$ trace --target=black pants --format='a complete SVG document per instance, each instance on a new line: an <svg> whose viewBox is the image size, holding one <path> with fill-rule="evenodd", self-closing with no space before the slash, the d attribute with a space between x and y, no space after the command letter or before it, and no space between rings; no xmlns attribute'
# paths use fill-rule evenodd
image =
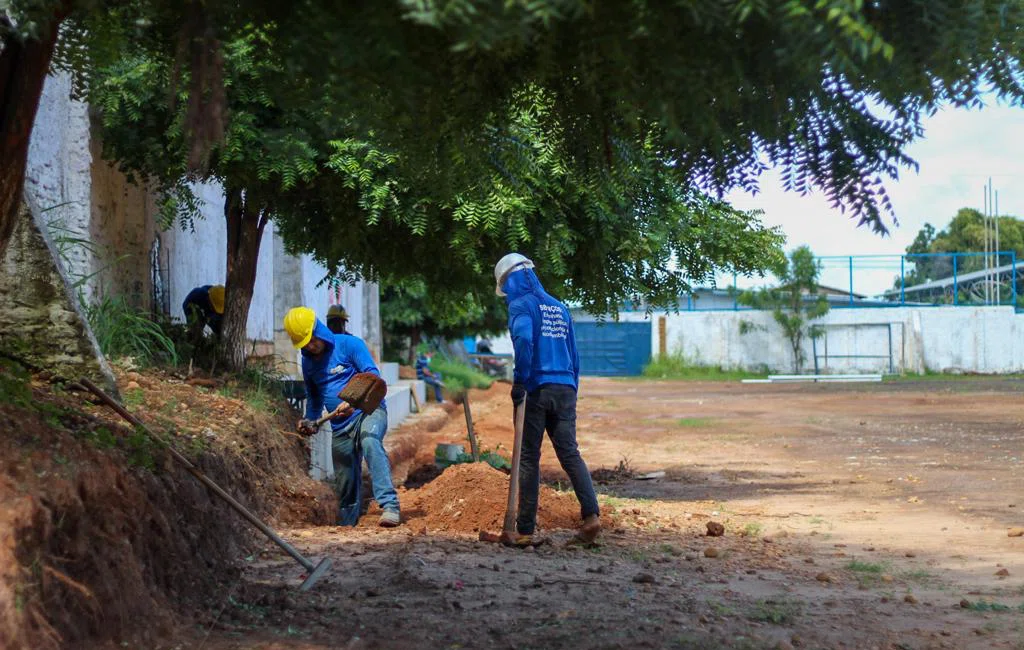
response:
<svg viewBox="0 0 1024 650"><path fill-rule="evenodd" d="M544 384L527 396L523 442L520 463L520 478L517 529L520 534L532 534L535 530L540 480L539 464L544 431L547 431L561 466L568 476L581 506L582 518L599 513L599 508L589 471L579 452L576 439L576 391L572 386L556 384Z"/></svg>

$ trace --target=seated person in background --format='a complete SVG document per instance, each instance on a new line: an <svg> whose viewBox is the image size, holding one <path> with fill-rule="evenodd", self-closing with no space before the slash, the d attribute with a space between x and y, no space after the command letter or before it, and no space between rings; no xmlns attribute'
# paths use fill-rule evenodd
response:
<svg viewBox="0 0 1024 650"><path fill-rule="evenodd" d="M490 342L488 339L481 339L477 345L477 354L493 354Z"/></svg>
<svg viewBox="0 0 1024 650"><path fill-rule="evenodd" d="M182 305L189 334L189 340L195 343L201 340L205 326L209 326L215 336L219 336L221 329L225 304L225 287L221 285L205 285L193 289L186 297Z"/></svg>
<svg viewBox="0 0 1024 650"><path fill-rule="evenodd" d="M441 374L430 369L429 365L434 353L429 351L423 351L416 360L416 366L417 379L424 381L427 386L433 386L435 398L438 403L443 403L443 397L441 389L443 385Z"/></svg>
<svg viewBox="0 0 1024 650"><path fill-rule="evenodd" d="M347 334L346 328L349 318L345 309L341 304L336 304L330 306L327 312L326 319L327 327L335 334Z"/></svg>

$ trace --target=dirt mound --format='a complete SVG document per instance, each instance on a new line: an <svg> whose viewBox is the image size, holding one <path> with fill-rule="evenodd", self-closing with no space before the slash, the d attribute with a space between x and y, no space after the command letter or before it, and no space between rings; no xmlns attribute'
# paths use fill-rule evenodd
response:
<svg viewBox="0 0 1024 650"><path fill-rule="evenodd" d="M425 525L428 531L438 531L472 533L482 530L497 531L501 529L506 507L509 479L507 475L485 463L469 463L449 467L435 480L418 490L409 491L404 499L411 527ZM580 506L573 495L560 493L546 486L541 486L537 520L539 529L575 528L580 523Z"/></svg>
<svg viewBox="0 0 1024 650"><path fill-rule="evenodd" d="M85 397L0 368L0 386L18 390L0 391L0 499L0 648L78 647L109 639L149 647L173 625L177 614L201 624L223 600L223 588L238 578L237 566L258 538L238 516L175 463L155 441L123 424L110 410L90 404ZM283 415L150 374L118 377L129 408L166 436L201 469L244 504L260 513L275 513L286 520L320 522L335 508L327 489L305 477L304 450L294 438L282 435Z"/></svg>

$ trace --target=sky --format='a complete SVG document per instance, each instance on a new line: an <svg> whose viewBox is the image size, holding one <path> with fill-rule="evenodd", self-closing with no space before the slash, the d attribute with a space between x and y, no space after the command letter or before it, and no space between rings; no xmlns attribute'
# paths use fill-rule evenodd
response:
<svg viewBox="0 0 1024 650"><path fill-rule="evenodd" d="M778 172L770 171L761 178L761 191L756 196L736 190L725 197L737 208L764 210L763 221L768 225L781 227L787 238L786 251L806 243L817 256L900 255L927 221L941 231L962 207L982 208L983 188L989 177L999 194L999 212L1024 217L1024 108L993 104L979 110L947 108L924 120L924 137L908 148L908 154L920 164L919 170L902 169L900 179L886 182L899 225L887 222L891 233L883 238L831 207L821 194L804 195L783 191ZM876 294L890 287L900 271L898 257L884 259L859 259L854 261L854 290L859 293ZM849 262L825 259L821 283L846 289L849 284ZM763 280L740 281L739 286L763 285Z"/></svg>

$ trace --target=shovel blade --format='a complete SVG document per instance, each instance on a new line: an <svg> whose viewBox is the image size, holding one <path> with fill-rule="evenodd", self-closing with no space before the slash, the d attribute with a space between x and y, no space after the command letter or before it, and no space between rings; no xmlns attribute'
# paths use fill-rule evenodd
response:
<svg viewBox="0 0 1024 650"><path fill-rule="evenodd" d="M323 558L320 562L309 574L299 588L300 591L308 591L319 581L331 566L331 560L328 558Z"/></svg>

